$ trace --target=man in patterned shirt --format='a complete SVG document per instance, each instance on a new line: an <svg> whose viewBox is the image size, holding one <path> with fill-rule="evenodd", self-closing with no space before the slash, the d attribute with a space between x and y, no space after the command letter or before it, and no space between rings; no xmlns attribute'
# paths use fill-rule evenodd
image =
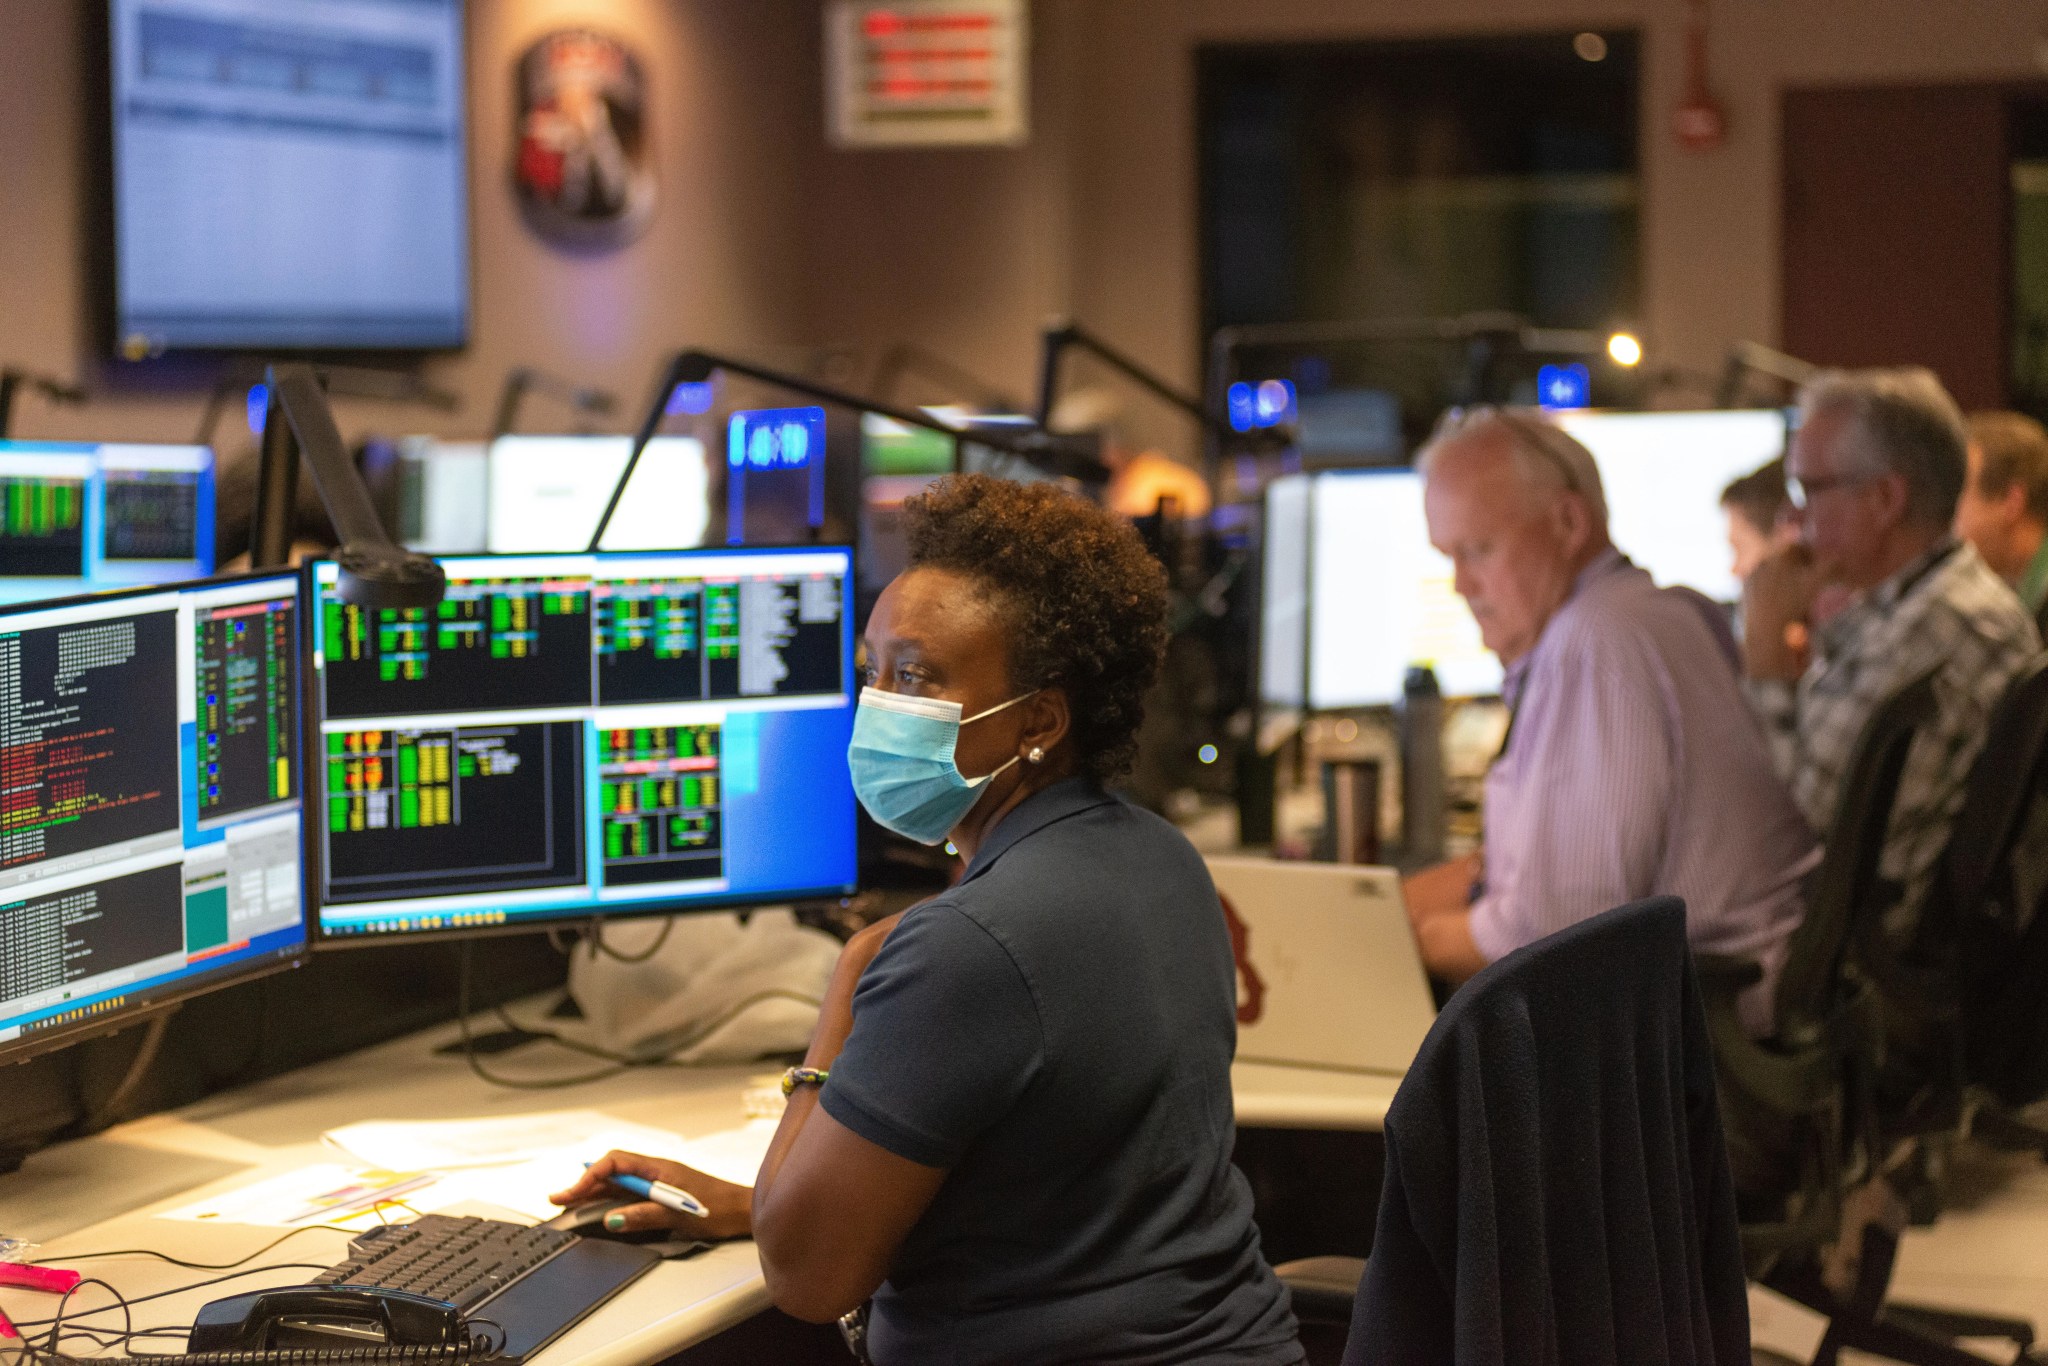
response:
<svg viewBox="0 0 2048 1366"><path fill-rule="evenodd" d="M1874 708L1904 685L1936 665L1937 716L1916 740L1902 775L1881 868L1904 892L1887 921L1895 933L1909 930L1962 798L1968 771L1986 736L1990 714L2021 666L2041 648L2037 630L2012 590L1950 528L1964 479L1966 438L1960 411L1930 371L1913 368L1822 373L1804 387L1799 402L1800 423L1788 451L1788 491L1801 514L1801 542L1760 565L1747 584L1743 646L1750 698L1765 726L1775 765L1815 830L1828 831L1855 746ZM1853 591L1849 605L1818 628L1807 627L1815 594L1830 584Z"/></svg>

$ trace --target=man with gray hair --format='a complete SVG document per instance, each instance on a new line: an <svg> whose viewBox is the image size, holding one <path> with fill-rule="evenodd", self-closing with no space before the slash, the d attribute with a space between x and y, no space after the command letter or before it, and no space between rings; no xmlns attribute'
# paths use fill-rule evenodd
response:
<svg viewBox="0 0 2048 1366"><path fill-rule="evenodd" d="M1892 815L1881 870L1904 891L1888 922L1896 933L1911 928L1996 705L2021 667L2041 648L2036 629L2014 593L1951 528L1966 469L1964 422L1955 404L1931 371L1904 368L1825 372L1805 385L1787 458L1788 492L1800 515L1801 541L1758 566L1746 587L1743 648L1751 698L1764 722L1776 766L1814 829L1825 832L1834 818L1853 749L1875 707L1907 683L1934 667L1938 712L1909 753ZM1851 591L1850 604L1819 626L1811 625L1813 599L1828 585Z"/></svg>
<svg viewBox="0 0 2048 1366"><path fill-rule="evenodd" d="M1599 472L1587 448L1534 412L1481 408L1449 416L1420 457L1429 538L1453 563L1456 587L1507 672L1503 690L1513 716L1507 743L1486 778L1484 854L1417 874L1405 888L1418 943L1433 974L1457 982L1514 949L1633 899L1666 892L1686 899L1689 939L1699 950L1757 959L1767 974L1742 1000L1745 1023L1758 1034L1771 1028L1771 994L1790 934L1802 915L1799 880L1819 859L1813 835L1774 775L1761 735L1742 698L1735 647L1720 608L1689 589L1660 589L1611 545Z"/></svg>

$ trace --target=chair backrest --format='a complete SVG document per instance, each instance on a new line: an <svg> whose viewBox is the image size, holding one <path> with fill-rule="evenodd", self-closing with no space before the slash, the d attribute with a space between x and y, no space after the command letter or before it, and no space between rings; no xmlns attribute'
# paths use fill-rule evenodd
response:
<svg viewBox="0 0 2048 1366"><path fill-rule="evenodd" d="M1686 938L1683 902L1661 897L1597 916L1503 957L1462 988L1439 1016L1388 1111L1384 1185L1373 1249L1356 1302L1345 1363L1569 1361L1590 1365L1651 1360L1708 1364L1748 1362L1747 1302L1733 1191L1721 1132L1712 1053Z"/></svg>
<svg viewBox="0 0 2048 1366"><path fill-rule="evenodd" d="M1985 743L1970 771L1961 807L1930 886L1926 935L1947 935L1955 921L1978 912L1987 898L1996 899L2033 799L2043 779L2043 758L2048 755L2048 654L2034 660L2015 677L1991 717ZM2021 908L2002 905L1998 911L2016 915Z"/></svg>
<svg viewBox="0 0 2048 1366"><path fill-rule="evenodd" d="M2041 658L2016 677L1992 717L1985 745L1971 770L1963 804L1934 877L1920 928L1916 957L1943 970L1964 1032L1964 1081L1990 1089L2008 1104L2025 1105L2048 1093L2048 995L2040 987L2048 977L2048 915L2040 914L2048 897L2048 657Z"/></svg>
<svg viewBox="0 0 2048 1366"><path fill-rule="evenodd" d="M1842 1002L1844 960L1856 925L1879 917L1891 898L1881 874L1885 842L1904 766L1917 733L1936 713L1935 668L1904 685L1874 710L1859 739L1841 786L1841 799L1825 837L1823 861L1806 883L1806 915L1791 937L1777 987L1778 1032L1795 1039L1804 1031L1828 1027Z"/></svg>

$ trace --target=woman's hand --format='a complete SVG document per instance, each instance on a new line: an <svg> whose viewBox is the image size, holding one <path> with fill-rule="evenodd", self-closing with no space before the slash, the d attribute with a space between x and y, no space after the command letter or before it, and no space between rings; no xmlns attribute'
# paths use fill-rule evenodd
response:
<svg viewBox="0 0 2048 1366"><path fill-rule="evenodd" d="M622 1188L612 1185L609 1178L618 1173L640 1176L688 1191L710 1210L704 1218L677 1212L647 1200L606 1214L606 1230L619 1233L671 1228L695 1239L724 1239L748 1236L752 1233L752 1188L723 1181L677 1162L614 1150L588 1168L574 1186L549 1197L553 1203L570 1207L622 1195Z"/></svg>

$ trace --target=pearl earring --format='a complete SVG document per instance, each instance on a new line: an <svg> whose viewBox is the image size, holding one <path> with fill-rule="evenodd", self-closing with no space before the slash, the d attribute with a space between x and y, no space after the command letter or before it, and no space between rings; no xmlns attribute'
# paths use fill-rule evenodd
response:
<svg viewBox="0 0 2048 1366"><path fill-rule="evenodd" d="M1028 756L1029 761L1034 764L1041 763L1045 756L1044 750L1039 747L1033 747L1029 752Z"/></svg>

